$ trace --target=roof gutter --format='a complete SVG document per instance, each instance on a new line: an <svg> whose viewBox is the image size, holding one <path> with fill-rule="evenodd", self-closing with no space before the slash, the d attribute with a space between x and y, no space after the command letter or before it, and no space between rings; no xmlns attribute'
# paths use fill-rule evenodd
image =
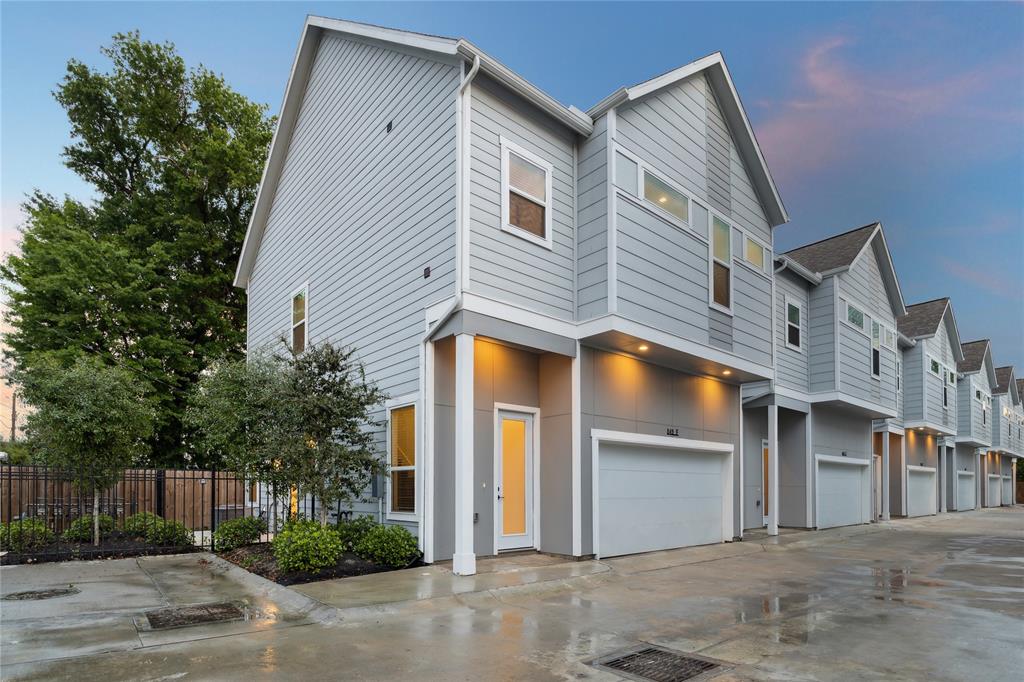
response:
<svg viewBox="0 0 1024 682"><path fill-rule="evenodd" d="M777 257L782 263L781 267L775 269L776 274L784 270L788 269L800 277L815 285L819 285L822 280L822 275L811 270L800 264L788 256L781 255Z"/></svg>
<svg viewBox="0 0 1024 682"><path fill-rule="evenodd" d="M566 107L498 61L492 58L468 41L460 39L457 45L457 53L469 60L480 62L480 67L485 73L523 97L549 115L581 135L588 136L593 132L593 122L590 116L577 109Z"/></svg>

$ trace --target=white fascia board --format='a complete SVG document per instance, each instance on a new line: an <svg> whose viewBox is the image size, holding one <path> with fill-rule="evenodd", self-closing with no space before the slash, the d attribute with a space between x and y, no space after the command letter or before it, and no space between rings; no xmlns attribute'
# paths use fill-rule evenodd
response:
<svg viewBox="0 0 1024 682"><path fill-rule="evenodd" d="M465 39L460 39L457 44L457 52L468 59L479 58L482 70L490 76L523 97L543 111L581 135L588 136L593 132L593 122L590 116L577 109L566 107L494 58L488 55Z"/></svg>
<svg viewBox="0 0 1024 682"><path fill-rule="evenodd" d="M936 473L936 468L932 467L917 465L910 465L908 464L906 468L910 471L925 473L934 474Z"/></svg>
<svg viewBox="0 0 1024 682"><path fill-rule="evenodd" d="M849 457L821 454L816 453L815 458L817 462L821 462L837 464L841 464L862 467L868 467L870 464L870 458Z"/></svg>
<svg viewBox="0 0 1024 682"><path fill-rule="evenodd" d="M907 421L904 425L905 430L916 430L920 428L936 431L945 436L956 436L956 428L937 424L926 420L917 420L913 421Z"/></svg>
<svg viewBox="0 0 1024 682"><path fill-rule="evenodd" d="M311 15L307 18L306 26L315 26L365 38L448 55L456 55L459 41L455 39L378 26L369 24L336 19L321 16Z"/></svg>
<svg viewBox="0 0 1024 682"><path fill-rule="evenodd" d="M591 438L604 442L608 442L693 451L724 454L730 454L734 452L734 446L730 443L710 441L702 441L668 436L664 436L600 429L591 429Z"/></svg>

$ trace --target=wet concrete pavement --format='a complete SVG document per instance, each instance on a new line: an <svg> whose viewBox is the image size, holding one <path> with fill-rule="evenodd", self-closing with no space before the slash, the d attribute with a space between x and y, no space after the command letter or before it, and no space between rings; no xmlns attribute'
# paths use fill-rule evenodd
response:
<svg viewBox="0 0 1024 682"><path fill-rule="evenodd" d="M217 563L199 565L197 556L140 560L144 573L119 564L99 581L84 563L0 569L0 592L75 584L80 594L35 602L0 602L0 674L5 679L373 679L619 679L585 662L643 641L725 661L715 680L846 680L851 679L1018 680L1024 657L1024 506L898 521L875 526L749 539L745 542L592 562L562 563L548 557L502 559L482 566L489 569L464 584L442 566L303 587L301 593L237 574ZM228 599L245 601L257 616L248 621L145 634L131 624L143 609L169 604Z"/></svg>

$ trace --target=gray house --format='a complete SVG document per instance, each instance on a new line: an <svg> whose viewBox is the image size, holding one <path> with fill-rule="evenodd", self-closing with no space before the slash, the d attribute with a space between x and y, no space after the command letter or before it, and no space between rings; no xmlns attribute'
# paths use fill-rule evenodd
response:
<svg viewBox="0 0 1024 682"><path fill-rule="evenodd" d="M964 358L952 305L947 297L908 306L906 315L898 320L898 332L914 344L902 350L903 379L902 384L904 443L903 461L895 479L891 479L890 498L894 487L901 503L901 515L918 516L946 512L953 488L951 471L958 425L958 377L957 366Z"/></svg>
<svg viewBox="0 0 1024 682"><path fill-rule="evenodd" d="M1024 440L1021 435L1024 430L1024 412L1021 405L1021 398L1013 366L995 368L996 382L992 392L993 401L992 443L989 451L982 461L982 504L987 507L1014 504L1016 459L1024 455Z"/></svg>
<svg viewBox="0 0 1024 682"><path fill-rule="evenodd" d="M392 467L379 499L359 508L414 530L428 562L452 559L455 573L473 574L476 556L526 548L573 556L621 554L731 540L750 527L743 504L745 444L741 386L774 378L774 339L783 328L773 296L773 228L788 219L724 61L718 53L610 95L586 112L562 105L469 42L311 16L303 31L234 283L248 291L249 348L259 348L284 335L297 348L325 340L355 346L370 376L391 396L381 415L380 448ZM857 497L837 460L850 448L858 458L869 453L870 417L893 414L894 362L882 360L882 384L868 378L871 319L881 319L891 333L902 304L880 230L870 230L864 255L841 268L813 274L793 257L793 268L827 281L806 286L805 311L831 310L832 322L833 349L864 354L833 374L829 389L812 373L822 401L815 433L826 483ZM837 316L839 280L872 311L861 330L848 330ZM849 428L845 415L862 414L863 427Z"/></svg>
<svg viewBox="0 0 1024 682"><path fill-rule="evenodd" d="M745 464L744 515L747 528L764 525L774 534L779 526L822 528L868 522L884 512L882 490L887 489L888 447L877 459L872 456L873 421L897 416L898 362L896 319L905 313L903 299L881 225L876 222L788 252L777 257L775 303L775 380L743 387Z"/></svg>
<svg viewBox="0 0 1024 682"><path fill-rule="evenodd" d="M981 461L986 455L992 443L993 415L993 403L992 388L997 383L992 357L990 340L984 339L962 344L963 360L957 364L958 378L957 402L958 406L958 426L955 441L955 476L949 509L960 511L979 508L981 498Z"/></svg>

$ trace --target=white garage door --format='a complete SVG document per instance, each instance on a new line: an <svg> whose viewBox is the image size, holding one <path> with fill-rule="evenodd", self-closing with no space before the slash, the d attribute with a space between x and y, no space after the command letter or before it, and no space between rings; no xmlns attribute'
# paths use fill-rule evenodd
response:
<svg viewBox="0 0 1024 682"><path fill-rule="evenodd" d="M1002 494L1001 503L1004 505L1012 505L1013 494L1011 477L1004 475L1002 478Z"/></svg>
<svg viewBox="0 0 1024 682"><path fill-rule="evenodd" d="M870 498L868 461L845 457L841 462L819 455L817 463L817 495L818 505L817 528L825 528L865 523L870 520L869 512Z"/></svg>
<svg viewBox="0 0 1024 682"><path fill-rule="evenodd" d="M987 496L985 500L985 507L994 507L1000 505L1001 476L997 474L989 474L988 479Z"/></svg>
<svg viewBox="0 0 1024 682"><path fill-rule="evenodd" d="M957 482L958 486L957 495L957 507L959 511L969 510L974 509L976 502L975 498L976 490L975 477L973 472L957 471Z"/></svg>
<svg viewBox="0 0 1024 682"><path fill-rule="evenodd" d="M729 453L654 447L631 443L601 442L599 446L597 504L597 554L606 557L720 542L732 538L732 485Z"/></svg>
<svg viewBox="0 0 1024 682"><path fill-rule="evenodd" d="M933 467L907 466L907 484L908 498L907 513L909 517L929 515L937 513L936 471Z"/></svg>

